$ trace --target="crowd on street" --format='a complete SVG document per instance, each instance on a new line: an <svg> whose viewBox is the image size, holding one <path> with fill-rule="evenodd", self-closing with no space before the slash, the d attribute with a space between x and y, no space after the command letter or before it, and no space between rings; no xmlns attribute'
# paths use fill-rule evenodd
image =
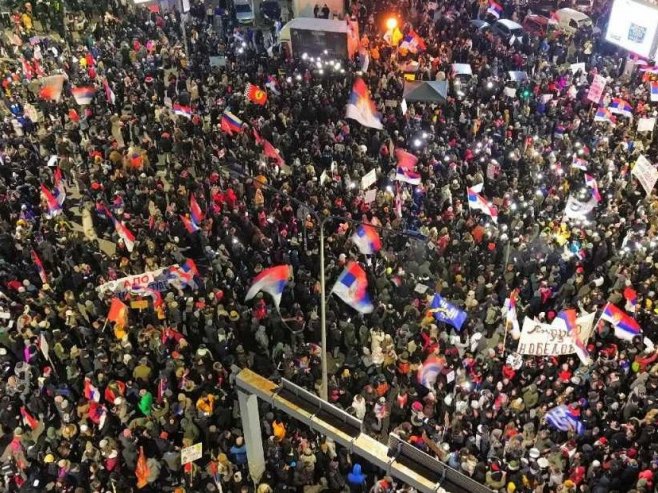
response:
<svg viewBox="0 0 658 493"><path fill-rule="evenodd" d="M262 493L299 492L412 492L365 461L278 411L260 405L267 471L254 483L250 475L235 385L236 374L245 367L276 382L283 378L321 394L321 343L320 228L325 236L328 401L362 419L367 433L384 441L391 432L496 492L643 493L653 492L658 478L658 259L658 196L633 171L641 160L658 161L653 131L637 131L637 121L657 116L651 90L656 68L602 42L610 2L596 3L594 28L507 40L470 22L487 14L491 4L461 0L352 1L345 7L359 26L360 48L355 59L317 62L274 44L281 25L239 26L228 14L193 1L190 13L110 0L69 12L61 23L53 6L17 5L0 41L3 98L0 161L0 490L8 492L121 493L133 491ZM520 328L529 319L542 328L561 321L564 313L596 314L591 336L569 354L520 355ZM344 115L355 83L364 82L381 119L381 129L369 128ZM449 82L442 104L402 101L410 61L416 80ZM271 291L248 292L258 275L282 264L290 267L277 298ZM402 49L385 32L393 15L405 40L423 39L424 48ZM353 234L366 224L382 244L366 255ZM329 291L351 272L367 293ZM509 1L500 15L520 22L529 9ZM181 450L202 442L203 457L181 465ZM455 306L462 319L437 311L435 294ZM587 99L594 80L605 80L599 104ZM400 156L412 154L418 161L401 171ZM471 75L456 74L454 64L470 64ZM640 331L622 338L622 326L636 324ZM509 72L525 72L528 78L510 83ZM374 172L376 179L364 190L361 179Z"/></svg>

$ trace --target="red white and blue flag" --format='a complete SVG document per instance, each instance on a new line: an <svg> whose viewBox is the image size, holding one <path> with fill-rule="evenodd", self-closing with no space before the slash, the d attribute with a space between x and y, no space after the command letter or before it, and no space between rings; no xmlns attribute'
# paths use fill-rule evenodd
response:
<svg viewBox="0 0 658 493"><path fill-rule="evenodd" d="M182 222L188 233L192 234L200 230L199 226L196 223L196 222L185 215L180 215L180 218Z"/></svg>
<svg viewBox="0 0 658 493"><path fill-rule="evenodd" d="M403 149L398 148L394 150L397 161L397 167L407 170L415 170L416 165L418 161L417 157Z"/></svg>
<svg viewBox="0 0 658 493"><path fill-rule="evenodd" d="M468 207L474 210L479 210L490 217L495 222L497 222L498 212L497 208L491 204L480 194L483 185L480 184L473 187L467 187Z"/></svg>
<svg viewBox="0 0 658 493"><path fill-rule="evenodd" d="M99 402L101 397L100 392L92 383L88 377L85 377L84 382L83 393L85 398L89 401Z"/></svg>
<svg viewBox="0 0 658 493"><path fill-rule="evenodd" d="M399 47L400 50L406 50L414 54L427 49L424 39L420 36L412 29L404 38L402 42Z"/></svg>
<svg viewBox="0 0 658 493"><path fill-rule="evenodd" d="M425 359L425 360L418 370L417 375L418 382L425 387L431 390L434 386L437 378L445 366L446 362L442 357L432 354Z"/></svg>
<svg viewBox="0 0 658 493"><path fill-rule="evenodd" d="M614 125L616 124L616 118L608 108L599 107L594 117L594 121L605 122L610 123Z"/></svg>
<svg viewBox="0 0 658 493"><path fill-rule="evenodd" d="M404 182L413 185L419 185L421 182L421 177L419 173L413 170L397 167L396 173L395 180Z"/></svg>
<svg viewBox="0 0 658 493"><path fill-rule="evenodd" d="M641 328L635 319L613 304L607 303L603 310L602 319L609 322L613 326L616 337L626 340L631 340L642 333Z"/></svg>
<svg viewBox="0 0 658 493"><path fill-rule="evenodd" d="M578 328L576 309L568 309L559 312L557 316L553 321L551 325L559 329L565 330L571 338L577 354L582 363L586 365L590 363L589 351L587 350L586 343L580 336Z"/></svg>
<svg viewBox="0 0 658 493"><path fill-rule="evenodd" d="M175 114L179 116L182 116L186 118L191 119L192 115L192 109L189 105L173 104L172 108Z"/></svg>
<svg viewBox="0 0 658 493"><path fill-rule="evenodd" d="M585 174L585 180L587 187L591 189L592 191L592 195L595 199L597 202L601 202L602 198L602 197L599 191L598 186L596 179L592 176L588 174Z"/></svg>
<svg viewBox="0 0 658 493"><path fill-rule="evenodd" d="M116 103L116 97L107 80L108 79L104 79L103 81L103 85L106 98L107 102L110 104L115 105Z"/></svg>
<svg viewBox="0 0 658 493"><path fill-rule="evenodd" d="M32 260L36 267L41 281L44 284L48 283L47 275L42 262L37 253L33 248L31 251L31 256Z"/></svg>
<svg viewBox="0 0 658 493"><path fill-rule="evenodd" d="M293 274L292 266L288 265L280 265L265 269L258 274L254 279L245 297L245 301L252 299L258 292L262 291L269 294L272 298L278 310L282 294Z"/></svg>
<svg viewBox="0 0 658 493"><path fill-rule="evenodd" d="M43 184L41 184L41 192L46 200L48 209L48 217L52 218L62 213L62 208L56 198L47 187Z"/></svg>
<svg viewBox="0 0 658 493"><path fill-rule="evenodd" d="M347 304L360 313L371 313L374 308L367 290L368 283L366 274L362 267L355 262L349 262L338 278L331 292L335 294Z"/></svg>
<svg viewBox="0 0 658 493"><path fill-rule="evenodd" d="M220 129L231 136L234 132L239 133L242 131L243 121L227 109L223 113L220 125Z"/></svg>
<svg viewBox="0 0 658 493"><path fill-rule="evenodd" d="M78 105L82 106L91 104L95 94L95 88L90 86L85 86L81 87L75 87L71 89L72 94Z"/></svg>
<svg viewBox="0 0 658 493"><path fill-rule="evenodd" d="M195 224L200 225L204 218L204 215L193 193L190 197L189 206L191 219Z"/></svg>
<svg viewBox="0 0 658 493"><path fill-rule="evenodd" d="M632 118L633 114L633 108L628 102L623 99L619 98L613 98L608 108L611 113L618 114L631 118Z"/></svg>
<svg viewBox="0 0 658 493"><path fill-rule="evenodd" d="M58 166L54 171L54 195L59 205L63 206L66 196L64 182L63 182L61 169Z"/></svg>
<svg viewBox="0 0 658 493"><path fill-rule="evenodd" d="M626 299L626 303L625 310L631 313L635 313L637 308L638 301L638 297L637 292L631 286L627 286L624 290L623 294L625 301Z"/></svg>
<svg viewBox="0 0 658 493"><path fill-rule="evenodd" d="M135 237L133 233L120 221L113 216L106 208L105 212L108 216L112 222L118 235L123 241L126 248L129 252L132 252L134 247Z"/></svg>
<svg viewBox="0 0 658 493"><path fill-rule="evenodd" d="M549 410L545 416L545 420L548 425L562 431L573 431L582 436L585 432L585 427L577 415L566 405L559 405Z"/></svg>
<svg viewBox="0 0 658 493"><path fill-rule="evenodd" d="M376 253L381 250L382 244L377 229L369 225L361 224L352 236L351 239L356 245L361 253L365 255L371 255Z"/></svg>
<svg viewBox="0 0 658 493"><path fill-rule="evenodd" d="M650 99L653 103L654 102L658 101L658 81L651 81L650 84Z"/></svg>
<svg viewBox="0 0 658 493"><path fill-rule="evenodd" d="M489 0L489 6L487 10L487 13L489 13L498 19L500 18L504 11L503 7L494 0Z"/></svg>
<svg viewBox="0 0 658 493"><path fill-rule="evenodd" d="M355 120L364 126L377 129L383 129L380 116L376 109L374 102L371 100L368 88L362 78L357 78L354 83L346 109L346 117Z"/></svg>

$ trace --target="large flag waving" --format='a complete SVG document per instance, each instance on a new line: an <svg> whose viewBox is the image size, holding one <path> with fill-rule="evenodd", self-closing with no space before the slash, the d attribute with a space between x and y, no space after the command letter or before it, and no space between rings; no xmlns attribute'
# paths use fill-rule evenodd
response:
<svg viewBox="0 0 658 493"><path fill-rule="evenodd" d="M263 152L265 156L272 159L276 161L276 162L279 167L285 167L285 162L278 149L277 149L266 139L260 136L260 135L256 129L253 129L253 133L255 141L263 147Z"/></svg>
<svg viewBox="0 0 658 493"><path fill-rule="evenodd" d="M331 292L336 294L340 298L347 304L356 310L362 313L370 313L375 309L367 292L367 277L365 272L360 265L355 262L349 262L337 280Z"/></svg>
<svg viewBox="0 0 658 493"><path fill-rule="evenodd" d="M115 323L118 330L122 330L127 326L128 320L128 306L122 302L119 298L115 297L112 300L109 311L107 316L107 320Z"/></svg>
<svg viewBox="0 0 658 493"><path fill-rule="evenodd" d="M407 170L415 170L416 165L419 159L414 155L401 148L395 149L395 154L397 161L397 168Z"/></svg>
<svg viewBox="0 0 658 493"><path fill-rule="evenodd" d="M251 83L247 83L245 90L245 98L249 101L255 104L261 105L265 105L267 101L267 93L259 87Z"/></svg>
<svg viewBox="0 0 658 493"><path fill-rule="evenodd" d="M607 321L613 326L616 337L626 340L631 340L636 336L641 335L641 328L635 319L613 304L607 303L600 318Z"/></svg>
<svg viewBox="0 0 658 493"><path fill-rule="evenodd" d="M369 225L362 224L357 229L350 239L354 242L362 254L369 255L377 253L381 248L382 244L377 229Z"/></svg>
<svg viewBox="0 0 658 493"><path fill-rule="evenodd" d="M377 112L374 104L370 97L368 89L362 78L357 78L354 84L348 103L346 111L346 118L354 119L364 126L377 129L383 129L380 116Z"/></svg>
<svg viewBox="0 0 658 493"><path fill-rule="evenodd" d="M231 135L235 132L235 133L239 133L242 131L243 121L227 109L223 113L220 123L220 128L222 131Z"/></svg>
<svg viewBox="0 0 658 493"><path fill-rule="evenodd" d="M260 290L268 293L272 298L278 310L282 294L287 284L293 273L291 265L280 265L265 269L258 274L254 279L251 286L246 294L245 301L252 299Z"/></svg>
<svg viewBox="0 0 658 493"><path fill-rule="evenodd" d="M565 330L571 337L576 353L583 364L587 365L591 363L588 351L586 345L587 341L582 339L578 326L577 317L577 313L575 309L568 309L560 312L551 324L554 327Z"/></svg>
<svg viewBox="0 0 658 493"><path fill-rule="evenodd" d="M135 237L133 233L120 221L117 219L110 212L110 217L115 227L116 232L123 241L128 251L132 252L134 247Z"/></svg>
<svg viewBox="0 0 658 493"><path fill-rule="evenodd" d="M461 330L463 325L467 318L467 314L442 298L440 294L435 294L432 300L429 311L434 317L438 321L448 324L452 326L459 331Z"/></svg>
<svg viewBox="0 0 658 493"><path fill-rule="evenodd" d="M95 94L95 88L90 86L83 86L81 87L75 87L71 89L72 94L76 101L78 105L82 106L91 104Z"/></svg>
<svg viewBox="0 0 658 493"><path fill-rule="evenodd" d="M562 431L575 431L579 436L585 433L585 427L576 414L566 405L559 405L548 411L545 416L545 420L548 425Z"/></svg>

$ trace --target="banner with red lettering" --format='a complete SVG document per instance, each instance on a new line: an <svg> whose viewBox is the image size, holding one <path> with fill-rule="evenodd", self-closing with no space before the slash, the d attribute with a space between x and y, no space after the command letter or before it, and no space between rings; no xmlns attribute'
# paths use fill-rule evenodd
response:
<svg viewBox="0 0 658 493"><path fill-rule="evenodd" d="M107 293L112 293L117 295L121 295L128 291L133 290L139 291L148 288L158 291L165 291L169 288L170 278L167 274L172 271L172 267L175 269L179 267L176 263L175 265L161 268L156 270L142 273L125 277L102 284L97 289L101 295Z"/></svg>

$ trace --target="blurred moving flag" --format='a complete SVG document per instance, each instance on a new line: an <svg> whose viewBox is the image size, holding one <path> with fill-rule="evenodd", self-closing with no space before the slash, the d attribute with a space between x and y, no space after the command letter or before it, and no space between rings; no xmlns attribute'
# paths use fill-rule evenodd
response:
<svg viewBox="0 0 658 493"><path fill-rule="evenodd" d="M641 328L635 319L613 304L607 303L600 318L609 322L613 327L615 332L615 336L621 339L627 340L631 340L636 336L641 335Z"/></svg>
<svg viewBox="0 0 658 493"><path fill-rule="evenodd" d="M63 84L66 79L65 75L58 74L40 79L41 86L38 93L40 98L45 100L60 101L63 88Z"/></svg>
<svg viewBox="0 0 658 493"><path fill-rule="evenodd" d="M450 303L441 297L438 293L433 296L429 311L437 321L449 324L459 331L461 331L463 325L467 318L467 314Z"/></svg>
<svg viewBox="0 0 658 493"><path fill-rule="evenodd" d="M414 54L418 53L420 51L424 51L427 49L426 44L423 38L416 33L412 28L409 33L405 36L402 42L399 46L398 50L406 50Z"/></svg>
<svg viewBox="0 0 658 493"><path fill-rule="evenodd" d="M186 118L191 119L192 115L192 110L190 106L188 105L183 105L176 103L175 105L174 103L172 108L174 113L179 116L182 116Z"/></svg>
<svg viewBox="0 0 658 493"><path fill-rule="evenodd" d="M75 87L71 89L72 94L78 105L82 106L91 104L92 101L95 94L95 88L90 86L82 86L80 87Z"/></svg>
<svg viewBox="0 0 658 493"><path fill-rule="evenodd" d="M87 377L84 378L83 391L84 397L89 401L99 402L101 397L99 389L92 384L91 380Z"/></svg>
<svg viewBox="0 0 658 493"><path fill-rule="evenodd" d="M54 171L54 195L59 205L63 206L66 196L64 183L62 177L61 168L56 167Z"/></svg>
<svg viewBox="0 0 658 493"><path fill-rule="evenodd" d="M592 190L592 195L597 202L601 202L602 198L598 188L598 185L596 179L592 176L588 174L585 174L585 178L586 186Z"/></svg>
<svg viewBox="0 0 658 493"><path fill-rule="evenodd" d="M548 425L562 431L573 431L580 435L585 434L585 427L576 414L566 405L559 405L549 410L545 416L545 420Z"/></svg>
<svg viewBox="0 0 658 493"><path fill-rule="evenodd" d="M31 430L35 430L39 425L39 421L35 417L30 414L25 406L20 406L20 413L22 417L23 421Z"/></svg>
<svg viewBox="0 0 658 493"><path fill-rule="evenodd" d="M111 303L110 308L107 316L107 320L114 323L116 327L120 330L124 329L128 323L128 306L122 302L118 297L113 297Z"/></svg>
<svg viewBox="0 0 658 493"><path fill-rule="evenodd" d="M351 239L357 246L359 250L362 254L369 255L377 253L381 249L382 245L377 229L369 225L361 224L356 230Z"/></svg>
<svg viewBox="0 0 658 493"><path fill-rule="evenodd" d="M395 180L400 181L414 185L419 185L421 182L421 178L420 174L413 170L397 167L396 173Z"/></svg>
<svg viewBox="0 0 658 493"><path fill-rule="evenodd" d="M599 107L595 115L594 121L605 122L610 123L615 126L616 122L616 118L608 108Z"/></svg>
<svg viewBox="0 0 658 493"><path fill-rule="evenodd" d="M489 6L487 10L487 14L488 13L499 19L503 13L504 10L503 7L494 0L489 0Z"/></svg>
<svg viewBox="0 0 658 493"><path fill-rule="evenodd" d="M483 184L479 184L472 187L467 187L468 204L470 209L479 210L490 217L495 222L497 222L498 212L497 208L491 204L480 194Z"/></svg>
<svg viewBox="0 0 658 493"><path fill-rule="evenodd" d="M415 170L415 167L419 159L414 155L401 148L395 149L395 154L397 161L397 167L407 170Z"/></svg>
<svg viewBox="0 0 658 493"><path fill-rule="evenodd" d="M631 313L635 313L637 308L638 300L637 292L629 285L624 289L623 296L626 301L625 310ZM629 282L631 281L626 281Z"/></svg>
<svg viewBox="0 0 658 493"><path fill-rule="evenodd" d="M419 383L430 390L434 387L437 377L442 371L446 364L445 359L432 353L425 360L422 365L418 368L417 377Z"/></svg>
<svg viewBox="0 0 658 493"><path fill-rule="evenodd" d="M220 129L231 136L234 132L239 133L242 131L243 121L227 109L223 113L220 125Z"/></svg>
<svg viewBox="0 0 658 493"><path fill-rule="evenodd" d="M374 104L370 97L368 89L362 78L357 78L354 84L348 103L346 111L346 118L354 119L364 126L377 129L383 129L379 113L377 112Z"/></svg>
<svg viewBox="0 0 658 493"><path fill-rule="evenodd" d="M347 304L361 313L370 313L375 309L367 292L367 277L365 272L360 265L355 262L349 262L338 278L330 294L334 293Z"/></svg>
<svg viewBox="0 0 658 493"><path fill-rule="evenodd" d="M197 225L195 221L189 218L185 215L181 215L179 216L184 226L188 233L192 234L200 230L199 226Z"/></svg>
<svg viewBox="0 0 658 493"><path fill-rule="evenodd" d="M135 471L137 488L140 489L148 484L148 479L151 473L147 461L144 451L143 447L140 447L136 466Z"/></svg>
<svg viewBox="0 0 658 493"><path fill-rule="evenodd" d="M107 102L110 104L115 105L116 103L116 97L107 80L108 79L104 79L103 81L103 85L106 98Z"/></svg>
<svg viewBox="0 0 658 493"><path fill-rule="evenodd" d="M204 218L204 215L196 199L194 194L191 194L189 203L190 215L192 220L195 224L200 225Z"/></svg>
<svg viewBox="0 0 658 493"><path fill-rule="evenodd" d="M31 256L32 260L36 267L41 281L44 284L48 283L47 275L41 260L36 252L33 248L31 251Z"/></svg>
<svg viewBox="0 0 658 493"><path fill-rule="evenodd" d="M62 213L62 208L58 201L47 187L43 184L41 184L41 192L46 200L48 209L48 217L52 218Z"/></svg>
<svg viewBox="0 0 658 493"><path fill-rule="evenodd" d="M272 75L268 75L267 77L267 81L265 85L266 88L276 95L280 95L279 86L278 87L278 82L274 76Z"/></svg>
<svg viewBox="0 0 658 493"><path fill-rule="evenodd" d="M289 281L293 277L292 266L288 265L280 265L265 269L258 274L254 279L245 297L245 301L251 300L259 291L267 292L272 298L278 310L282 294Z"/></svg>
<svg viewBox="0 0 658 493"><path fill-rule="evenodd" d="M257 86L248 82L245 89L245 98L249 101L256 104L261 105L265 105L267 101L267 94L264 90Z"/></svg>

